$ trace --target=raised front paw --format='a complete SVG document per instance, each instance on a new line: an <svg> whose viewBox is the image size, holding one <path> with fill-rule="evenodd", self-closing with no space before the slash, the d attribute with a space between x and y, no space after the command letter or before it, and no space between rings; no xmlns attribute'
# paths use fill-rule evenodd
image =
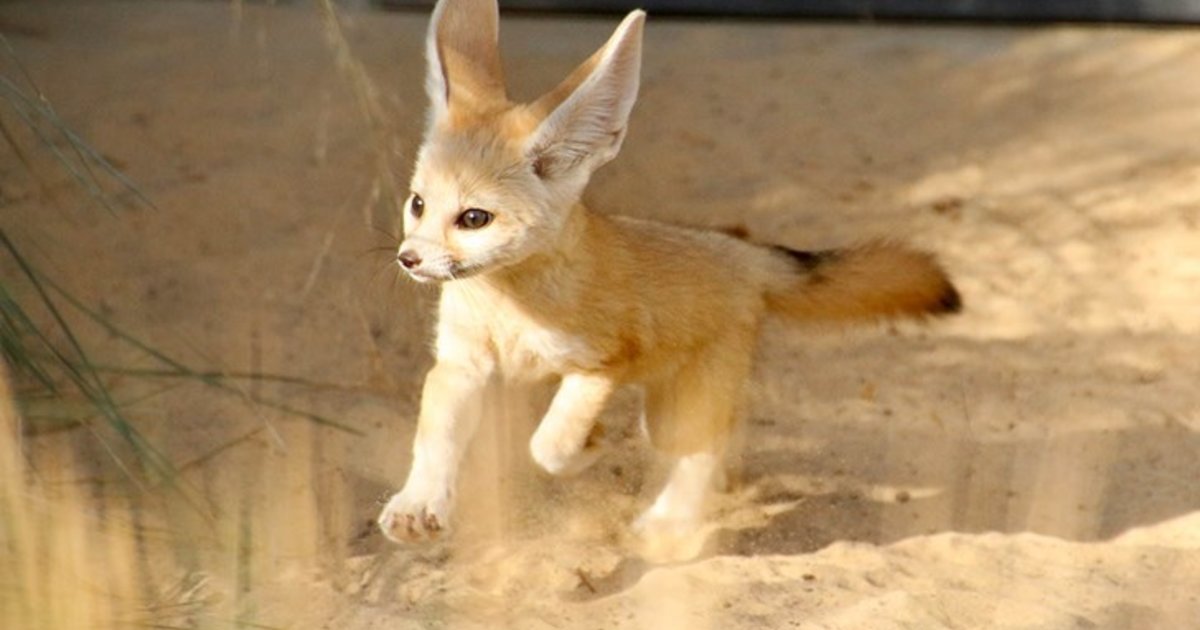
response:
<svg viewBox="0 0 1200 630"><path fill-rule="evenodd" d="M400 543L434 539L447 530L450 523L451 497L449 492L424 492L406 486L404 490L392 496L382 511L377 521L382 532L388 539Z"/></svg>
<svg viewBox="0 0 1200 630"><path fill-rule="evenodd" d="M596 423L592 428L590 433L581 440L553 426L542 425L534 434L530 443L531 458L545 471L556 476L567 476L579 473L591 466L602 454L603 425Z"/></svg>

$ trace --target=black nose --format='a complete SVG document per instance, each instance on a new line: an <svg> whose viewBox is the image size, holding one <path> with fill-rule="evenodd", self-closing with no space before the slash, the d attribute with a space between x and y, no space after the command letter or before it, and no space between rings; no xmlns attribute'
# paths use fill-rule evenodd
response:
<svg viewBox="0 0 1200 630"><path fill-rule="evenodd" d="M411 269L421 264L422 259L416 252L409 250L399 252L397 259L402 266L407 269Z"/></svg>

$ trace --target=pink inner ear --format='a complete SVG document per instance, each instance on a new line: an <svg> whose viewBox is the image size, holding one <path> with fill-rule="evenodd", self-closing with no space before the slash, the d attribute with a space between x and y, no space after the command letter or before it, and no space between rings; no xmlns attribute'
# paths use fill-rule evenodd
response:
<svg viewBox="0 0 1200 630"><path fill-rule="evenodd" d="M604 45L565 80L530 106L531 111L543 118L535 134L535 151L540 164L535 164L535 171L542 177L551 177L587 162L591 171L612 159L618 152L637 93L640 73L641 39L644 13L636 10L628 16Z"/></svg>
<svg viewBox="0 0 1200 630"><path fill-rule="evenodd" d="M619 27L608 40L587 59L573 70L567 77L551 90L540 97L530 105L530 109L543 118L547 117L578 89L581 84L590 76L608 49L613 46L617 45L617 38L621 31ZM629 20L635 14L632 13L624 19Z"/></svg>

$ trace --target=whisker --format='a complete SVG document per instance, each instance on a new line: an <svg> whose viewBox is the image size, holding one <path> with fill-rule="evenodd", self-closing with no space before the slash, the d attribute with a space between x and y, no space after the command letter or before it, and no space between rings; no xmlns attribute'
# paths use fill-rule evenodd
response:
<svg viewBox="0 0 1200 630"><path fill-rule="evenodd" d="M375 282L379 275L384 272L390 268L395 268L398 272L399 268L398 265L390 263L383 265L377 266L373 272L370 275L368 282L371 283Z"/></svg>
<svg viewBox="0 0 1200 630"><path fill-rule="evenodd" d="M373 224L368 226L374 231L386 237L397 246L403 241L403 238L394 234L390 231Z"/></svg>
<svg viewBox="0 0 1200 630"><path fill-rule="evenodd" d="M393 254L397 251L395 247L385 246L376 246L359 251L358 256L363 257L385 252L389 254Z"/></svg>

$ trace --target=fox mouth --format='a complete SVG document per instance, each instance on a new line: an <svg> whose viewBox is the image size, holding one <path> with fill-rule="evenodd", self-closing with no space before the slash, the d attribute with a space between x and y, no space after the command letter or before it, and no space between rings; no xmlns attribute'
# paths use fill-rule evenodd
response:
<svg viewBox="0 0 1200 630"><path fill-rule="evenodd" d="M476 275L484 270L485 266L477 264L467 264L457 261L450 261L448 265L442 269L432 270L419 267L404 270L408 275L419 283L439 283L462 279Z"/></svg>
<svg viewBox="0 0 1200 630"><path fill-rule="evenodd" d="M474 264L466 264L459 262L452 262L450 269L450 279L454 280L467 278L476 275L485 269L484 265Z"/></svg>
<svg viewBox="0 0 1200 630"><path fill-rule="evenodd" d="M443 281L445 279L420 269L405 269L405 271L410 278L420 283L429 283Z"/></svg>

